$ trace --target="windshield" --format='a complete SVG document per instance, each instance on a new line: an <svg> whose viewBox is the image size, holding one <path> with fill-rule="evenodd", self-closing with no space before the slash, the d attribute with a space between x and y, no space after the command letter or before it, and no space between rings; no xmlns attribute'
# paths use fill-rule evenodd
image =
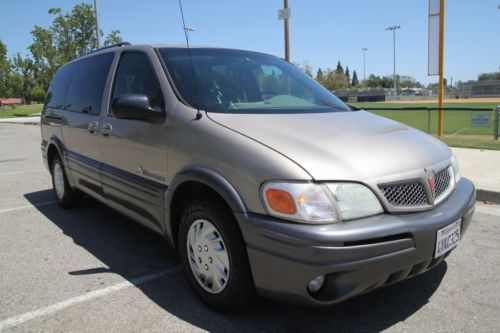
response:
<svg viewBox="0 0 500 333"><path fill-rule="evenodd" d="M196 48L191 49L192 69L187 48L160 48L159 52L163 59L175 86L185 102L196 108L211 112L238 113L295 113L318 112L343 112L350 111L348 106L318 83L294 66L283 60L276 57L255 52L221 49Z"/></svg>

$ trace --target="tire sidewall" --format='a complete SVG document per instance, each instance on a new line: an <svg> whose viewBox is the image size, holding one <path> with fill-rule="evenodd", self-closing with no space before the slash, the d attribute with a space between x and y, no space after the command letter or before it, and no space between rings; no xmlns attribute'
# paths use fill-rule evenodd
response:
<svg viewBox="0 0 500 333"><path fill-rule="evenodd" d="M248 261L245 248L245 244L242 240L241 234L235 220L227 210L216 202L201 200L192 202L184 212L181 222L178 242L180 255L184 270L192 286L201 300L216 310L225 312L234 311L243 306L243 304L235 304L235 300L238 299L238 295L247 291L249 278L253 287L253 281L250 276L243 276L249 273L248 266ZM215 294L207 291L200 285L194 274L190 265L187 247L187 237L189 229L193 223L199 219L203 219L208 221L214 225L222 238L228 253L230 273L228 281L224 289L220 292ZM240 302L244 302L244 297L242 297Z"/></svg>
<svg viewBox="0 0 500 333"><path fill-rule="evenodd" d="M53 189L58 202L61 203L65 201L65 197L67 196L68 184L64 168L60 159L59 158L55 158L52 163L51 169ZM64 181L64 192L62 198L60 197L59 196L56 190L54 171L55 171L56 165L60 166Z"/></svg>
<svg viewBox="0 0 500 333"><path fill-rule="evenodd" d="M81 198L81 192L72 189L68 181L66 171L61 159L58 155L52 162L51 167L52 183L55 197L59 205L64 208L71 208L76 206L79 202ZM56 190L55 183L54 171L56 164L59 164L63 176L64 184L64 193L62 198L59 197Z"/></svg>

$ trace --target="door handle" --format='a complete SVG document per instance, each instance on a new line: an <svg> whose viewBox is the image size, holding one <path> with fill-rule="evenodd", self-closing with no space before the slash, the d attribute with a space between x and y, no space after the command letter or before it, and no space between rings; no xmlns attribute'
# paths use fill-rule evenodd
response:
<svg viewBox="0 0 500 333"><path fill-rule="evenodd" d="M112 131L112 125L108 123L104 123L102 127L102 135L106 137L109 137Z"/></svg>
<svg viewBox="0 0 500 333"><path fill-rule="evenodd" d="M96 134L97 128L98 126L98 122L97 121L93 121L89 123L87 128L88 132L92 134Z"/></svg>

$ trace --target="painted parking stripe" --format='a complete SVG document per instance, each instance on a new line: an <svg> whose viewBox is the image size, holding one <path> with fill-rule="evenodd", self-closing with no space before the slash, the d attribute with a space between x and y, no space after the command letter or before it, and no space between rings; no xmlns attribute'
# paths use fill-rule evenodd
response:
<svg viewBox="0 0 500 333"><path fill-rule="evenodd" d="M20 210L38 207L56 204L58 202L56 201L49 201L47 202L43 202L38 204L22 206L12 208L2 209L0 210L0 214L3 213Z"/></svg>
<svg viewBox="0 0 500 333"><path fill-rule="evenodd" d="M138 286L153 280L161 278L165 276L176 272L180 269L180 265L157 273L151 274L119 283L105 288L92 291L82 295L78 296L50 305L46 307L9 318L0 322L0 330L10 327L17 326L31 320L57 312L73 305L91 300L97 298L102 297L114 292L134 286Z"/></svg>
<svg viewBox="0 0 500 333"><path fill-rule="evenodd" d="M48 172L46 169L34 169L36 170L32 170L22 171L12 172L0 173L0 176L5 176L18 175L22 174L35 173L47 171Z"/></svg>

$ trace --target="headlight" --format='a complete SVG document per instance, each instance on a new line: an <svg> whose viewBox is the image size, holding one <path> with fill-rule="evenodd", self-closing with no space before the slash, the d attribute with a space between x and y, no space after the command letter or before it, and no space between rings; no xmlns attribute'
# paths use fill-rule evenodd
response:
<svg viewBox="0 0 500 333"><path fill-rule="evenodd" d="M334 196L337 204L341 212L342 220L348 220L370 216L382 213L383 209L379 201L372 191L363 185L355 183L329 183L328 187Z"/></svg>
<svg viewBox="0 0 500 333"><path fill-rule="evenodd" d="M309 183L288 183L268 182L262 188L262 197L268 212L271 215L287 219L309 223L327 223L340 222L340 217L332 195L330 194L325 185Z"/></svg>
<svg viewBox="0 0 500 333"><path fill-rule="evenodd" d="M461 177L458 161L454 153L452 153L451 159L451 163L453 171L455 183L458 183Z"/></svg>
<svg viewBox="0 0 500 333"><path fill-rule="evenodd" d="M331 183L325 184L303 183L269 182L262 186L261 194L266 208L270 215L296 221L308 223L333 223L353 219L375 215L383 212L382 206L371 190L361 184L351 183Z"/></svg>

